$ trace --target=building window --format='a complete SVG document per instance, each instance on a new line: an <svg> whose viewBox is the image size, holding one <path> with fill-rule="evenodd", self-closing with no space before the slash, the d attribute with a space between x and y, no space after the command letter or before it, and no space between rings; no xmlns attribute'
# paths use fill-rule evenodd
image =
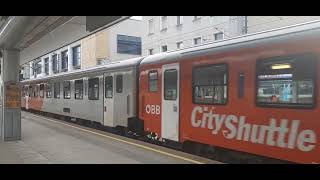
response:
<svg viewBox="0 0 320 180"><path fill-rule="evenodd" d="M167 24L168 26L167 21L167 16L161 16L160 19L160 31L164 31L167 30Z"/></svg>
<svg viewBox="0 0 320 180"><path fill-rule="evenodd" d="M67 71L68 69L68 51L66 50L62 52L61 53L62 68L62 71Z"/></svg>
<svg viewBox="0 0 320 180"><path fill-rule="evenodd" d="M214 36L214 41L221 40L223 39L223 33L221 32L217 33L215 33Z"/></svg>
<svg viewBox="0 0 320 180"><path fill-rule="evenodd" d="M182 49L183 47L183 42L181 41L176 43L177 47L177 49Z"/></svg>
<svg viewBox="0 0 320 180"><path fill-rule="evenodd" d="M122 93L123 89L123 75L117 75L116 78L116 92L118 93Z"/></svg>
<svg viewBox="0 0 320 180"><path fill-rule="evenodd" d="M177 18L177 26L184 24L183 23L183 16L176 16Z"/></svg>
<svg viewBox="0 0 320 180"><path fill-rule="evenodd" d="M148 22L148 26L149 34L148 32L149 35L154 33L154 20L152 19L151 18Z"/></svg>
<svg viewBox="0 0 320 180"><path fill-rule="evenodd" d="M193 81L192 79L193 87L193 102L197 104L226 104L227 102L227 65L225 64L222 64L218 65L213 65L201 67L195 67L193 70Z"/></svg>
<svg viewBox="0 0 320 180"><path fill-rule="evenodd" d="M59 99L60 97L60 82L56 82L55 84L54 82L54 98L55 98Z"/></svg>
<svg viewBox="0 0 320 180"><path fill-rule="evenodd" d="M164 73L164 99L167 100L176 100L177 98L177 82L178 74L176 69L172 69L170 70L166 70Z"/></svg>
<svg viewBox="0 0 320 180"><path fill-rule="evenodd" d="M46 84L46 98L51 98L52 96L52 90L51 83L47 83L49 84Z"/></svg>
<svg viewBox="0 0 320 180"><path fill-rule="evenodd" d="M48 75L49 73L49 58L45 58L45 74Z"/></svg>
<svg viewBox="0 0 320 180"><path fill-rule="evenodd" d="M112 98L113 96L113 76L107 76L105 79L105 97L108 98Z"/></svg>
<svg viewBox="0 0 320 180"><path fill-rule="evenodd" d="M71 97L71 85L70 81L64 81L63 86L64 99L70 99Z"/></svg>
<svg viewBox="0 0 320 180"><path fill-rule="evenodd" d="M316 69L316 65L315 56L308 54L302 55L271 58L258 61L257 66L257 95L256 99L258 104L261 105L279 107L313 107L315 100L315 85Z"/></svg>
<svg viewBox="0 0 320 180"><path fill-rule="evenodd" d="M79 45L72 48L73 57L72 61L74 68L75 69L79 69L81 65L81 46Z"/></svg>
<svg viewBox="0 0 320 180"><path fill-rule="evenodd" d="M83 99L83 81L82 79L80 80L75 80L75 99Z"/></svg>
<svg viewBox="0 0 320 180"><path fill-rule="evenodd" d="M201 18L201 16L192 16L194 17L193 20L194 21L200 20Z"/></svg>
<svg viewBox="0 0 320 180"><path fill-rule="evenodd" d="M158 90L158 75L157 71L150 71L149 74L149 91L152 92L157 92Z"/></svg>
<svg viewBox="0 0 320 180"><path fill-rule="evenodd" d="M58 73L59 71L59 67L58 58L57 54L53 54L55 55L52 55L52 69L53 73Z"/></svg>
<svg viewBox="0 0 320 180"><path fill-rule="evenodd" d="M166 52L167 50L167 45L163 45L162 47L161 45L161 52Z"/></svg>
<svg viewBox="0 0 320 180"><path fill-rule="evenodd" d="M194 45L197 46L195 45L200 45L201 43L201 37L196 37L198 38L194 38Z"/></svg>
<svg viewBox="0 0 320 180"><path fill-rule="evenodd" d="M141 55L141 37L128 36L124 35L119 35L118 33L117 38L117 53L122 54L128 54L137 55Z"/></svg>
<svg viewBox="0 0 320 180"><path fill-rule="evenodd" d="M98 100L99 98L99 78L92 78L94 79L89 79L89 81L88 96L89 100Z"/></svg>
<svg viewBox="0 0 320 180"><path fill-rule="evenodd" d="M40 97L43 98L44 98L44 84L40 84Z"/></svg>
<svg viewBox="0 0 320 180"><path fill-rule="evenodd" d="M37 76L39 74L41 74L41 60L37 60L34 64L33 66L34 68L34 72L36 73L33 73Z"/></svg>
<svg viewBox="0 0 320 180"><path fill-rule="evenodd" d="M154 49L148 49L149 53L149 55L153 55L153 53Z"/></svg>

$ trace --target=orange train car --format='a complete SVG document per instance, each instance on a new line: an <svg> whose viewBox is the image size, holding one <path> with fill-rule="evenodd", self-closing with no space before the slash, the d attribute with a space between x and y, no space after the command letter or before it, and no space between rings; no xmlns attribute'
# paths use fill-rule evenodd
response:
<svg viewBox="0 0 320 180"><path fill-rule="evenodd" d="M44 102L43 100L44 96L44 88L45 84L41 83L43 84L35 84L25 85L21 87L21 95L22 93L21 100L21 107L24 109L29 110L42 111L42 107Z"/></svg>
<svg viewBox="0 0 320 180"><path fill-rule="evenodd" d="M301 31L298 26L295 30L280 29L275 32L273 31L251 35L178 51L164 53L147 57L140 63L139 102L139 117L144 123L144 130L149 133L154 134L159 140L183 143L194 142L288 161L302 163L320 163L320 150L318 142L320 131L320 92L319 88L320 82L319 74L320 68L320 30L317 28Z"/></svg>
<svg viewBox="0 0 320 180"><path fill-rule="evenodd" d="M319 87L320 53L320 23L316 22L278 29L234 38L194 47L116 62L92 68L79 70L22 81L22 108L35 112L40 112L64 116L68 119L75 119L80 122L89 121L94 122L99 126L114 128L118 129L121 135L136 136L161 141L165 144L182 146L185 150L198 151L216 151L212 154L224 156L234 156L233 152L240 154L236 159L244 160L243 162L268 162L264 158L273 162L320 163L319 146L318 142L320 130L320 91Z"/></svg>

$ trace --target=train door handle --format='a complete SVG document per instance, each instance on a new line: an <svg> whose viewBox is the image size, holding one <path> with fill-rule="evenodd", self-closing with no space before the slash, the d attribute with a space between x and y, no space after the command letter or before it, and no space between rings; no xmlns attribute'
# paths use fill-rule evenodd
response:
<svg viewBox="0 0 320 180"><path fill-rule="evenodd" d="M173 106L173 111L176 112L177 112L177 105L175 103Z"/></svg>
<svg viewBox="0 0 320 180"><path fill-rule="evenodd" d="M107 109L105 105L104 107L104 111L105 113Z"/></svg>

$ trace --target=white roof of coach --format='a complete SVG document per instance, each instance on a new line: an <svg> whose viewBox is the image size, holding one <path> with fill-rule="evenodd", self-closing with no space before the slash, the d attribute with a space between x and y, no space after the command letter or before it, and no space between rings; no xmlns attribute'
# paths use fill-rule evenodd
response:
<svg viewBox="0 0 320 180"><path fill-rule="evenodd" d="M284 41L286 40L299 39L307 37L320 37L320 20L305 23L279 28L261 32L244 35L228 39L217 41L213 43L204 44L199 46L184 49L175 51L170 51L149 56L145 58L141 62L141 64L154 64L158 63L176 61L174 60L180 59L182 60L188 58L201 55L202 56L206 55L210 55L221 52L226 51L243 48L255 47L259 44L271 43Z"/></svg>
<svg viewBox="0 0 320 180"><path fill-rule="evenodd" d="M136 66L141 61L142 57L137 57L139 58L134 58L120 61L116 61L108 63L108 64L97 66L90 68L76 70L68 72L65 72L48 76L32 79L30 79L22 81L20 82L22 83L34 81L41 81L51 79L56 79L60 78L73 76L82 74L93 73L99 72L107 70L122 69L124 68Z"/></svg>

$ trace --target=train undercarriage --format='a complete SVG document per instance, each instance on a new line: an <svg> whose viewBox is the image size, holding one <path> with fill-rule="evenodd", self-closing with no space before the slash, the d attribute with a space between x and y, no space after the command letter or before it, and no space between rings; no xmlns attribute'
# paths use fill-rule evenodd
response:
<svg viewBox="0 0 320 180"><path fill-rule="evenodd" d="M52 118L57 119L82 126L92 128L114 134L127 137L165 147L170 148L188 153L210 159L218 161L225 163L238 164L291 164L294 162L290 162L267 157L252 154L233 150L223 148L191 141L186 141L182 143L176 142L169 140L161 138L155 133L151 132L141 132L141 126L133 128L127 128L118 126L114 128L110 127L104 126L100 123L84 119L75 118L51 113L28 109L22 108L22 110L28 112ZM140 129L140 131L135 133L132 129Z"/></svg>

